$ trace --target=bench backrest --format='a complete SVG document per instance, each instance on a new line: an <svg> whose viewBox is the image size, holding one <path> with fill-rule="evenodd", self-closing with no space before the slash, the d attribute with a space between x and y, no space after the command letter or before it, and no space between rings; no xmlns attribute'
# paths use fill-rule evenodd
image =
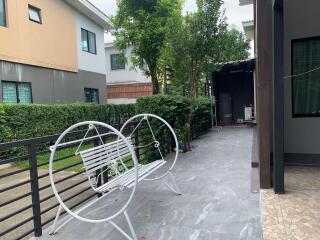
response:
<svg viewBox="0 0 320 240"><path fill-rule="evenodd" d="M83 161L85 169L87 173L92 173L99 169L100 169L123 159L128 156L131 156L131 153L128 147L124 141L124 140L121 139L116 141L97 146L86 150L80 151L79 153ZM128 138L127 141L128 139L129 144L133 145L132 140Z"/></svg>

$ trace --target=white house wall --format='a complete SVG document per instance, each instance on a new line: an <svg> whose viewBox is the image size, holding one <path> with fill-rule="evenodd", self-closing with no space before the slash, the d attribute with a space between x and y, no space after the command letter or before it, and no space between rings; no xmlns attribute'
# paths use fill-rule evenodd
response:
<svg viewBox="0 0 320 240"><path fill-rule="evenodd" d="M126 63L125 69L111 70L111 55L119 53L119 51L113 47L111 46L112 47L107 47L105 48L106 66L106 70L107 84L129 83L141 83L150 82L150 79L146 76L144 74L140 69L136 68L134 68L131 61L130 62L130 57L132 49L132 47L128 47L128 48L125 53L125 56L127 60L127 65Z"/></svg>
<svg viewBox="0 0 320 240"><path fill-rule="evenodd" d="M79 69L86 71L104 74L106 74L105 60L104 39L104 29L95 23L85 16L77 12L77 36L78 58L78 63ZM81 32L81 28L92 32L96 34L96 44L97 54L87 53L89 52L82 51Z"/></svg>
<svg viewBox="0 0 320 240"><path fill-rule="evenodd" d="M319 23L320 17L319 13L320 5L320 0L309 0L305 1L299 0L284 0L284 15L285 37L285 64L284 69L285 75L291 75L291 40L295 39L320 36L320 30ZM293 118L292 113L291 79L285 79L285 127L284 131L285 139L285 152L288 153L316 154L320 154L320 117L310 118Z"/></svg>

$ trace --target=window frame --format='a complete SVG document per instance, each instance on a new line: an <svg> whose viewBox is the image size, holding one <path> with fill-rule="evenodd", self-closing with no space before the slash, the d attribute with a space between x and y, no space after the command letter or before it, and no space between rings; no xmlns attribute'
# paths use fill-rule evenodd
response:
<svg viewBox="0 0 320 240"><path fill-rule="evenodd" d="M30 4L28 4L28 12L29 20L38 24L42 24L42 18L41 9ZM30 17L30 9L34 10L38 12L39 18L40 21L35 20Z"/></svg>
<svg viewBox="0 0 320 240"><path fill-rule="evenodd" d="M19 84L28 84L30 88L30 103L21 103L24 104L33 104L33 100L32 83L30 82L26 82L14 81L2 80L1 82L2 98L2 102L4 102L4 92L3 83L11 83L15 84L16 91L17 103L15 104L21 104L20 102L19 91L19 87L18 89Z"/></svg>
<svg viewBox="0 0 320 240"><path fill-rule="evenodd" d="M110 65L111 71L124 70L126 69L126 65L124 62L123 67L124 68L113 68L112 59L113 61L113 56L117 56L122 55L125 59L125 55L122 53L112 53L114 54L110 54Z"/></svg>
<svg viewBox="0 0 320 240"><path fill-rule="evenodd" d="M8 26L7 19L7 5L6 0L2 0L3 2L3 6L4 10L3 8L4 12L4 25L0 25L0 27L7 27Z"/></svg>
<svg viewBox="0 0 320 240"><path fill-rule="evenodd" d="M320 113L314 113L316 114L308 113L295 113L294 106L295 106L294 93L294 77L291 77L291 104L292 118L318 118L320 117ZM293 39L291 41L291 76L294 76L293 59L294 43L302 42L308 40L316 40L316 39L320 40L320 36L314 36L312 37L308 37ZM319 80L320 82L320 79Z"/></svg>
<svg viewBox="0 0 320 240"><path fill-rule="evenodd" d="M81 28L81 45L82 51L96 55L97 55L97 51L96 38L96 33L90 31L83 28ZM88 51L84 50L83 45L82 32L83 30L86 34L87 41L88 45ZM94 43L95 49L94 53L93 50L92 52L90 48L89 37L89 33L93 34L94 38Z"/></svg>
<svg viewBox="0 0 320 240"><path fill-rule="evenodd" d="M84 88L85 102L87 103L100 104L100 99L99 90L98 88L86 87ZM86 99L86 90L90 90L91 97L92 99L92 92L93 90L97 91L98 98L98 102L94 102L90 101L92 102L87 102Z"/></svg>

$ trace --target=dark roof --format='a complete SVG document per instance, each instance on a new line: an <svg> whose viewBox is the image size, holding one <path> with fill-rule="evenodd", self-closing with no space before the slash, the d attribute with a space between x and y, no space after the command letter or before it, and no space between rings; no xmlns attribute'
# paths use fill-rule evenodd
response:
<svg viewBox="0 0 320 240"><path fill-rule="evenodd" d="M251 71L255 69L255 59L248 59L250 60L245 60L233 62L230 62L221 64L221 69L216 72L225 72L242 71Z"/></svg>

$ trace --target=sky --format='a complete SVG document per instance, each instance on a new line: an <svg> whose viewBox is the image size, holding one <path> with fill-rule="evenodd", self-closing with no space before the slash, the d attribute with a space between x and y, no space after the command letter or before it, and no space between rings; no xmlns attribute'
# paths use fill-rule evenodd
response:
<svg viewBox="0 0 320 240"><path fill-rule="evenodd" d="M224 5L226 12L227 21L231 27L238 29L239 31L243 31L242 25L242 21L253 20L253 5L239 6L239 0L224 0ZM93 4L107 15L115 15L117 10L116 0L90 0ZM197 7L196 4L196 0L186 0L183 9L183 13L196 11ZM110 42L114 39L110 35L106 35L105 40L106 42Z"/></svg>

